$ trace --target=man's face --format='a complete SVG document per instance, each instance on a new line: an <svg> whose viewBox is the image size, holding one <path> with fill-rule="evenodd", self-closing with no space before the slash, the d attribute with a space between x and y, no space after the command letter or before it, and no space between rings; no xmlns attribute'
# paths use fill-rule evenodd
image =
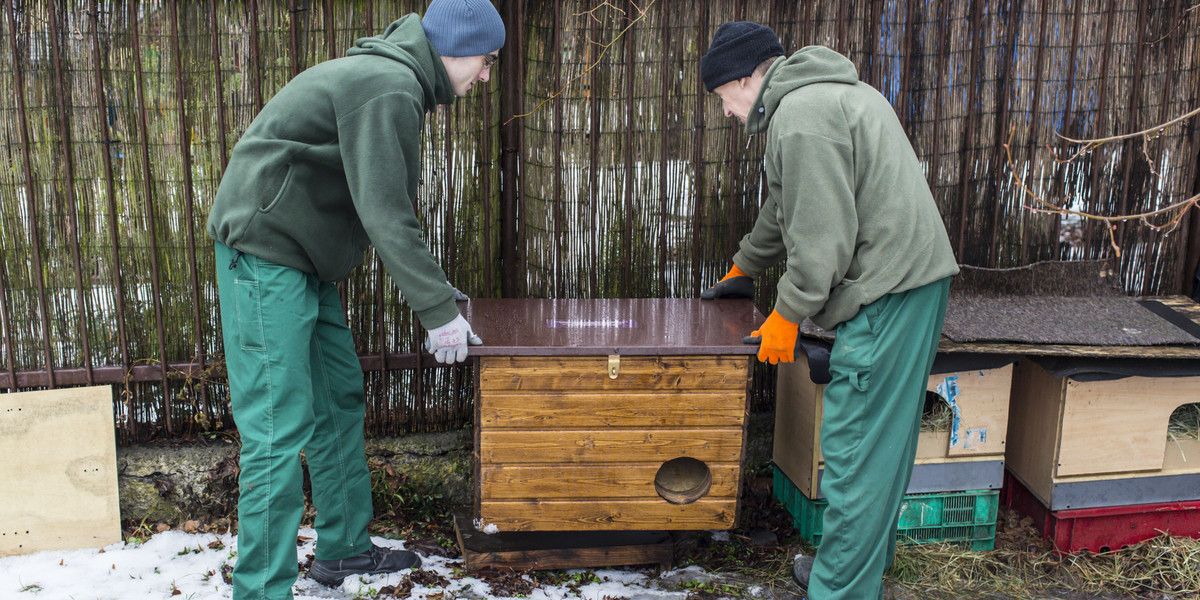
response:
<svg viewBox="0 0 1200 600"><path fill-rule="evenodd" d="M475 83L489 81L491 67L498 58L498 51L486 55L466 57L441 57L448 73L455 94L459 97L465 96Z"/></svg>
<svg viewBox="0 0 1200 600"><path fill-rule="evenodd" d="M734 117L744 124L753 105L762 82L762 77L754 73L753 75L728 82L713 89L714 93L718 95L722 101L725 117Z"/></svg>

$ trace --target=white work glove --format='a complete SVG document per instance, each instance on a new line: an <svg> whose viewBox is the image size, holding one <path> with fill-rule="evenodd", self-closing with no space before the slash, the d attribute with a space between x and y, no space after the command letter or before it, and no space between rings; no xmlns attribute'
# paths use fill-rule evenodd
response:
<svg viewBox="0 0 1200 600"><path fill-rule="evenodd" d="M470 325L460 314L452 321L444 325L429 330L426 345L427 351L433 354L439 363L450 364L464 361L468 353L468 345L482 345L482 340L472 332Z"/></svg>

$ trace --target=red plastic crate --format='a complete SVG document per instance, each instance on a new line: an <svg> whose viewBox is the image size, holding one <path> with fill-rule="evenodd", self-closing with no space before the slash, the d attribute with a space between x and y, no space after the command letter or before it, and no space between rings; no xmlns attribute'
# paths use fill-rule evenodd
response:
<svg viewBox="0 0 1200 600"><path fill-rule="evenodd" d="M1200 538L1200 500L1193 501L1051 511L1018 480L1006 471L1001 501L1007 507L1021 514L1030 516L1045 539L1050 540L1060 555L1086 550L1097 552L1116 550L1158 536L1162 531L1177 536Z"/></svg>

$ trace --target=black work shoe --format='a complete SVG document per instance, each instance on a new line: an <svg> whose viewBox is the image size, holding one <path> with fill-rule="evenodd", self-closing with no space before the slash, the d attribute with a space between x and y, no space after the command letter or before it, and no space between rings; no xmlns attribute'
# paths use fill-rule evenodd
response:
<svg viewBox="0 0 1200 600"><path fill-rule="evenodd" d="M792 569L793 578L800 587L807 592L815 557L803 554L799 554L795 557Z"/></svg>
<svg viewBox="0 0 1200 600"><path fill-rule="evenodd" d="M373 546L367 551L348 558L333 560L314 560L308 573L309 577L327 586L334 587L339 586L346 577L354 575L374 575L394 572L418 566L420 562L419 556L410 551Z"/></svg>

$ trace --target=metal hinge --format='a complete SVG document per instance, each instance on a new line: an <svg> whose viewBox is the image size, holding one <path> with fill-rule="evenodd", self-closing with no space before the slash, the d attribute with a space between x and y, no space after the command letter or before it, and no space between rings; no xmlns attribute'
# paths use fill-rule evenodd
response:
<svg viewBox="0 0 1200 600"><path fill-rule="evenodd" d="M620 355L608 355L608 374L611 379L616 379L618 376L620 368Z"/></svg>

